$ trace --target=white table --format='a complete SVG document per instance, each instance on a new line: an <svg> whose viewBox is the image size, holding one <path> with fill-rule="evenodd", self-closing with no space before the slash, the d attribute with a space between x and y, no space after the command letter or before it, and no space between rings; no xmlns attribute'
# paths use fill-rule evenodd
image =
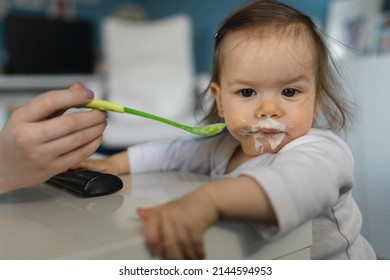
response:
<svg viewBox="0 0 390 280"><path fill-rule="evenodd" d="M90 198L81 198L51 186L44 184L32 188L19 190L0 196L0 259L151 259L152 257L145 246L141 230L143 222L136 217L135 210L138 206L151 206L184 194L190 191L210 179L205 176L181 173L153 173L127 176L121 176L124 183L123 189L116 193L105 196ZM219 222L207 231L205 238L207 257L211 259L309 259L312 240L310 223L303 226L278 241L270 243L263 240L246 224L242 222Z"/></svg>

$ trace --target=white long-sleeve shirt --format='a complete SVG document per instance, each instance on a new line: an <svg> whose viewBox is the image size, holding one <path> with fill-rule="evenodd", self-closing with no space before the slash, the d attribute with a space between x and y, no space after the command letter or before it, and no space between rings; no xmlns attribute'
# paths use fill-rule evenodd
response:
<svg viewBox="0 0 390 280"><path fill-rule="evenodd" d="M354 165L352 154L344 141L329 130L311 129L309 133L287 144L277 153L266 153L256 157L242 164L230 173L225 172L230 158L240 143L227 133L215 137L203 139L177 140L144 144L130 147L128 153L132 173L159 171L179 171L209 174L214 178L230 178L242 175L249 176L258 182L269 198L277 217L277 226L263 223L253 223L258 231L264 238L271 240L279 237L312 219L313 243L311 250L311 259L375 259L375 253L367 241L361 236L362 218L360 211L352 196L351 191L354 181L353 171Z"/></svg>

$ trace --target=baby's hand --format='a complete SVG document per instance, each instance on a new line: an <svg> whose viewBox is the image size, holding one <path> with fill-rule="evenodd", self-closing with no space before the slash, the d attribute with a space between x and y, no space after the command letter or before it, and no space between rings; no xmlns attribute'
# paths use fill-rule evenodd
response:
<svg viewBox="0 0 390 280"><path fill-rule="evenodd" d="M218 215L216 207L211 199L205 194L200 189L182 198L162 205L151 208L138 208L137 212L140 217L145 220L144 231L147 246L154 255L161 255L169 259L205 259L205 254L203 236L206 229L218 219Z"/></svg>
<svg viewBox="0 0 390 280"><path fill-rule="evenodd" d="M87 169L108 173L115 175L128 174L130 170L128 158L127 151L123 151L105 158L101 159L88 159L80 162L72 167L72 169L82 168Z"/></svg>
<svg viewBox="0 0 390 280"><path fill-rule="evenodd" d="M110 160L106 159L87 159L73 166L72 169L80 169L78 168L86 169L108 173L115 175L119 175L119 172L112 162Z"/></svg>

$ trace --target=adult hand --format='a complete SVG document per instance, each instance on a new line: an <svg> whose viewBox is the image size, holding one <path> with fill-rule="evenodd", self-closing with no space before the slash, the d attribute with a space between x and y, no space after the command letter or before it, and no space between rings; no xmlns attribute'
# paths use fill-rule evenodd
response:
<svg viewBox="0 0 390 280"><path fill-rule="evenodd" d="M53 176L68 169L72 166L91 155L99 146L102 140L102 134L106 126L106 113L98 110L86 111L62 114L69 108L87 103L93 99L94 95L92 91L84 88L82 84L77 83L65 90L56 90L45 93L37 97L25 105L16 110L0 132L0 194L18 188L29 187L41 183Z"/></svg>

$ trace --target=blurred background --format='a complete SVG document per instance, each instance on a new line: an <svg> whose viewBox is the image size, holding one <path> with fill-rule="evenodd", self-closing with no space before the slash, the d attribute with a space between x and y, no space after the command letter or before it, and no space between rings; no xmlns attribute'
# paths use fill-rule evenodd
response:
<svg viewBox="0 0 390 280"><path fill-rule="evenodd" d="M210 73L214 38L220 23L230 12L247 1L239 0L199 0L195 1L170 0L0 0L0 127L14 109L43 91L69 87L73 82L80 81L93 90L97 96L189 124L195 124L200 116L193 113L197 96L207 86ZM355 129L345 138L354 153L356 164L356 185L354 195L362 211L364 219L363 233L373 246L379 258L390 259L390 244L386 238L390 235L389 204L387 200L390 196L389 160L390 156L388 124L389 78L390 52L390 0L284 0L283 2L292 6L313 18L322 31L330 36L329 44L336 59L345 73L344 83L348 93L354 98L359 106L359 117ZM105 153L111 153L140 142L177 137L189 137L184 133L151 121L113 114L110 119L101 150Z"/></svg>
<svg viewBox="0 0 390 280"><path fill-rule="evenodd" d="M208 1L204 0L196 1L164 0L166 1L150 0L0 0L0 13L3 19L9 14L16 15L25 15L48 18L64 18L68 20L81 20L89 22L92 28L94 48L95 55L99 58L101 47L101 23L104 18L110 16L117 16L128 17L129 19L154 20L159 19L179 13L183 13L187 14L191 17L193 24L194 46L194 54L196 57L196 68L197 72L206 72L210 70L213 42L213 36L224 17L239 5L246 2L243 0L220 0ZM323 0L311 1L305 0L287 1L283 1L290 4L294 3L295 7L315 18L320 26L325 26L329 0ZM2 53L3 62L6 57L4 40L0 40L0 46ZM0 36L4 39L4 24L2 20L0 23ZM56 3L61 7L56 8Z"/></svg>

